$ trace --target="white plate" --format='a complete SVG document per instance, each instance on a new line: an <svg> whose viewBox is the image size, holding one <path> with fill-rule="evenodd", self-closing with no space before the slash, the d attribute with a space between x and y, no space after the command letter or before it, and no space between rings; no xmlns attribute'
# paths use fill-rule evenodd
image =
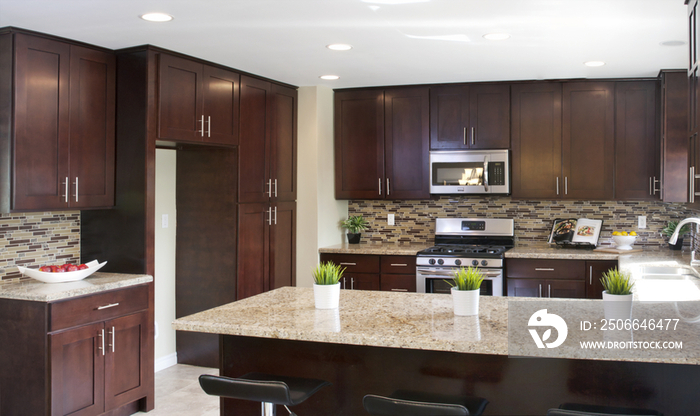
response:
<svg viewBox="0 0 700 416"><path fill-rule="evenodd" d="M59 283L76 281L84 279L103 267L108 262L99 263L96 259L90 262L84 264L89 267L86 269L70 272L57 273L49 272L42 272L36 269L32 269L20 266L17 266L20 272L24 275L46 283Z"/></svg>

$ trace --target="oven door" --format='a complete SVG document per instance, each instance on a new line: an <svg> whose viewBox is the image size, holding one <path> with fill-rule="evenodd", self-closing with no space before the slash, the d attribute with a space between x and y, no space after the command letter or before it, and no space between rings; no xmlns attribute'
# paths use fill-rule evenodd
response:
<svg viewBox="0 0 700 416"><path fill-rule="evenodd" d="M510 193L508 154L508 150L498 150L478 151L473 150L469 151L438 151L430 152L430 194L506 194Z"/></svg>
<svg viewBox="0 0 700 416"><path fill-rule="evenodd" d="M446 282L451 280L457 268L453 267L416 267L416 287L418 293L441 293L450 294L451 285ZM503 271L499 268L482 268L481 270L485 275L481 287L480 295L491 296L503 296Z"/></svg>

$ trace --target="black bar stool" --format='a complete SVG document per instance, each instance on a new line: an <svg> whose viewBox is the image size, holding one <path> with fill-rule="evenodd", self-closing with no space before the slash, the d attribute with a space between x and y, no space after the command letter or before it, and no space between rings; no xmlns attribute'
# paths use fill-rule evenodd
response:
<svg viewBox="0 0 700 416"><path fill-rule="evenodd" d="M489 401L483 398L464 396L451 396L400 390L387 397L372 395L366 395L363 399L363 406L372 416L429 416L433 415L448 416L460 416L481 415Z"/></svg>
<svg viewBox="0 0 700 416"><path fill-rule="evenodd" d="M241 377L233 378L220 376L204 375L199 376L199 383L204 392L210 395L245 400L261 402L261 415L266 416L276 416L275 405L283 405L291 415L296 415L289 410L288 406L293 406L303 402L322 388L332 384L322 380L271 375L260 373L249 373Z"/></svg>
<svg viewBox="0 0 700 416"><path fill-rule="evenodd" d="M547 416L628 416L663 416L663 414L655 410L651 409L628 408L597 405L593 405L573 403L565 403L560 405L558 409L550 409L547 414Z"/></svg>

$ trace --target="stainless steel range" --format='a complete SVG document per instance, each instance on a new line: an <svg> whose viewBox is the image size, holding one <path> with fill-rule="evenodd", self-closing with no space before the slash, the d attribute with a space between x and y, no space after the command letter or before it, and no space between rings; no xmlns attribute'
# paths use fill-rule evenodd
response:
<svg viewBox="0 0 700 416"><path fill-rule="evenodd" d="M514 246L514 223L512 219L459 218L438 218L436 221L435 246L418 252L416 262L417 293L449 293L451 287L445 280L451 279L458 267L478 266L485 275L481 288L481 295L503 296L503 277L504 253Z"/></svg>

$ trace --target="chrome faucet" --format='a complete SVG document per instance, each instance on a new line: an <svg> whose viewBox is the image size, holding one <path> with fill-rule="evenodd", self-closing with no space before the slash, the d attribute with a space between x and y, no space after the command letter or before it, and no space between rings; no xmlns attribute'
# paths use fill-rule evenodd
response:
<svg viewBox="0 0 700 416"><path fill-rule="evenodd" d="M669 240L670 245L676 244L681 228L686 224L691 223L700 224L700 218L696 218L690 217L692 218L687 218L679 222L676 227L672 235ZM700 265L700 260L695 260L695 250L691 250L691 266Z"/></svg>

